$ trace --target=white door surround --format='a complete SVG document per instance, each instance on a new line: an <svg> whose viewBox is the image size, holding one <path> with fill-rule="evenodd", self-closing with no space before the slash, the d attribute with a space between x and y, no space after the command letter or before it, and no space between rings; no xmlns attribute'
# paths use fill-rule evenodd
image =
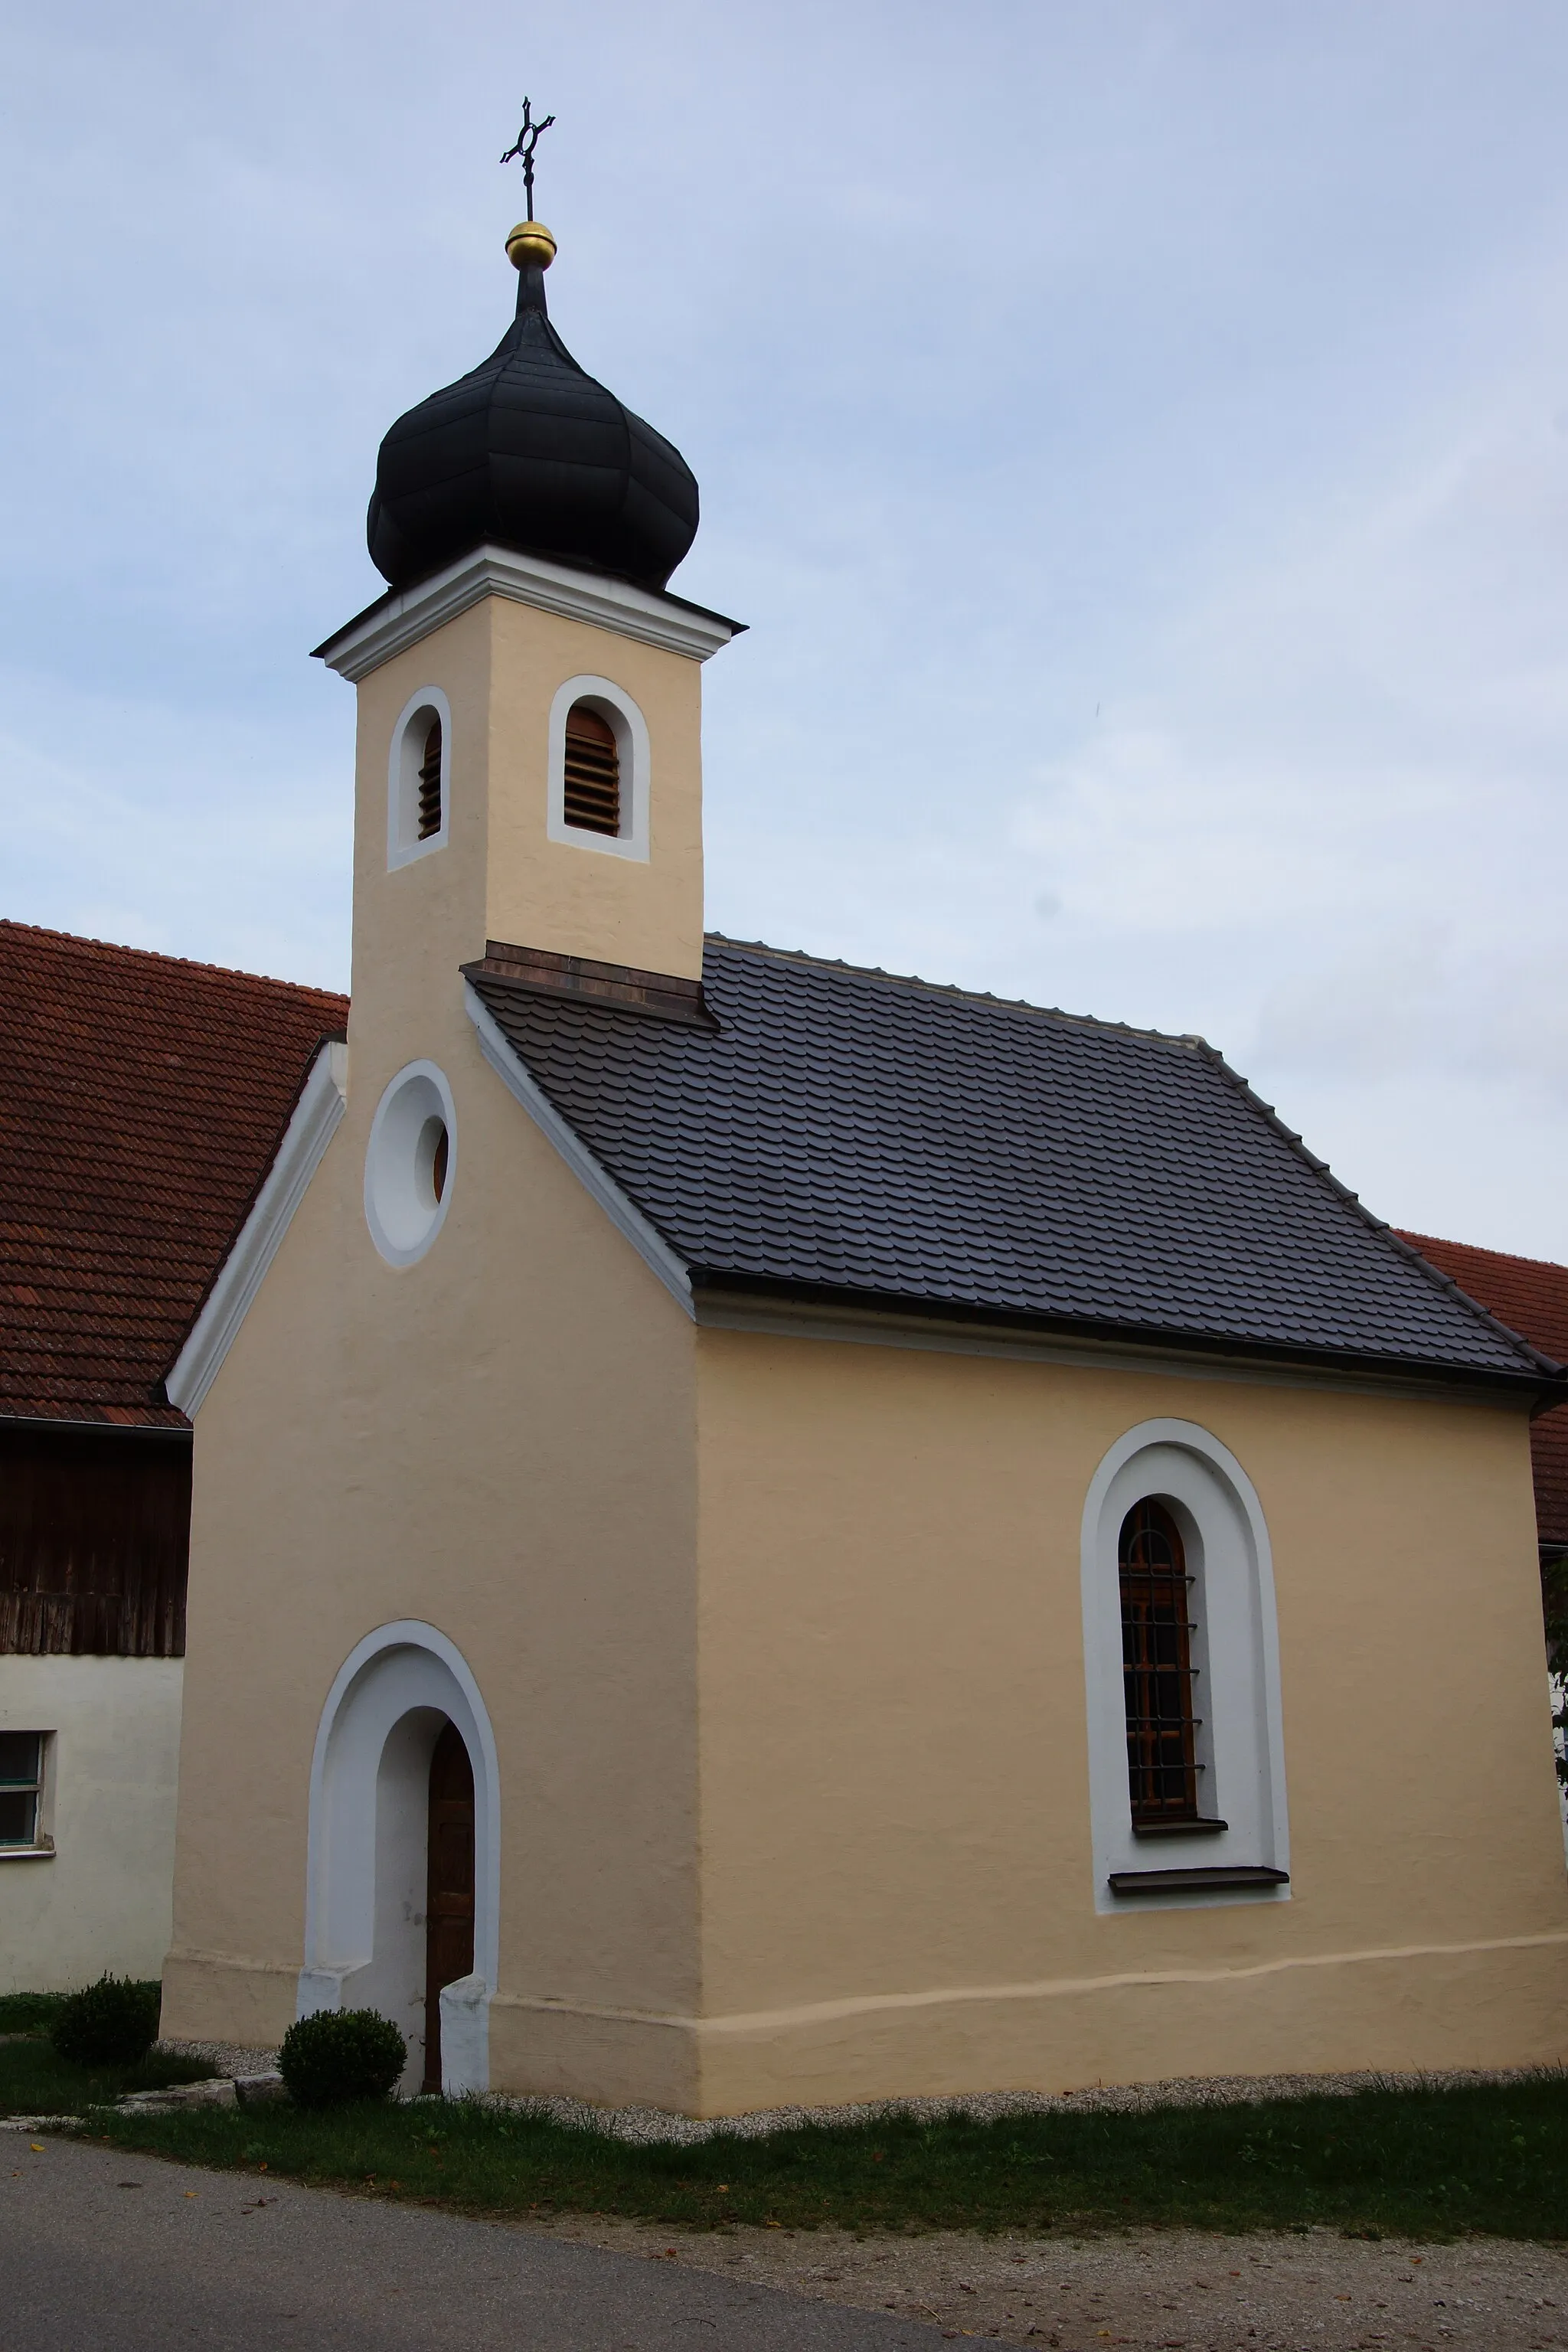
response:
<svg viewBox="0 0 1568 2352"><path fill-rule="evenodd" d="M489 2089L488 2010L499 1966L499 1775L493 1730L476 1679L458 1647L435 1627L418 1621L399 1621L380 1627L358 1643L333 1680L318 1727L310 1774L304 1964L299 1976L298 2016L346 2006L406 2007L379 1982L407 1956L388 1954L388 1905L377 1901L378 1844L384 1874L400 1853L405 1870L417 1865L416 1909L423 1914L426 1790L416 1765L423 1752L427 1784L428 1752L443 1718L454 1723L469 1751L475 1783L475 1968L450 2041L443 2000L443 2088L450 2095ZM407 1808L408 1821L400 1826L377 1818L394 1796Z"/></svg>

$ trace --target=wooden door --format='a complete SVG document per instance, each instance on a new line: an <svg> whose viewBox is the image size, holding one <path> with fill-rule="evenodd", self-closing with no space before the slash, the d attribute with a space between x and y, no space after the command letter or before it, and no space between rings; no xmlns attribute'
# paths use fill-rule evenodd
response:
<svg viewBox="0 0 1568 2352"><path fill-rule="evenodd" d="M432 1759L429 1783L427 1864L426 2059L424 2091L439 2093L442 2087L439 1995L441 1988L472 1972L474 1958L474 1784L470 1759L458 1729L448 1722L437 1738Z"/></svg>

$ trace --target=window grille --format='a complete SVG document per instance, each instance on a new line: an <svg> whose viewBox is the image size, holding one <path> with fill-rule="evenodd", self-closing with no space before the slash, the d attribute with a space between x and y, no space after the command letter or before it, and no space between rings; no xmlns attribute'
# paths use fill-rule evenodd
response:
<svg viewBox="0 0 1568 2352"><path fill-rule="evenodd" d="M42 1735L36 1732L0 1732L0 1846L33 1846L37 1843L38 1809L41 1782Z"/></svg>
<svg viewBox="0 0 1568 2352"><path fill-rule="evenodd" d="M1194 1822L1199 1819L1195 1735L1201 1720L1194 1711L1194 1684L1198 1670L1191 1664L1191 1587L1180 1531L1168 1509L1147 1498L1130 1510L1121 1528L1119 1549L1128 1769L1133 1825Z"/></svg>
<svg viewBox="0 0 1568 2352"><path fill-rule="evenodd" d="M607 721L581 702L569 711L565 725L563 818L568 826L614 836L621 831L620 761L616 737Z"/></svg>
<svg viewBox="0 0 1568 2352"><path fill-rule="evenodd" d="M432 721L426 739L423 760L418 772L418 817L417 838L424 841L439 833L442 820L441 769L442 760L442 728L439 717Z"/></svg>

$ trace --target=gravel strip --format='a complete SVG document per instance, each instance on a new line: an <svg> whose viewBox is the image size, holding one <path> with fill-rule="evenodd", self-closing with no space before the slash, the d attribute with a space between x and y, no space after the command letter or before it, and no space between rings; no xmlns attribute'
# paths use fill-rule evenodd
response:
<svg viewBox="0 0 1568 2352"><path fill-rule="evenodd" d="M1063 2094L1013 2092L821 2106L785 2106L718 2119L697 2119L650 2107L604 2108L571 2098L493 2095L486 2103L516 2113L544 2116L569 2128L597 2130L630 2143L693 2145L719 2137L754 2137L808 2126L851 2126L902 2117L924 2122L962 2116L984 2122L1023 2113L1135 2112L1173 2105L1220 2105L1323 2096L1350 2096L1370 2089L1408 2090L1540 2080L1561 2070L1515 2069L1395 2074L1373 2072L1170 2079L1143 2084L1092 2086ZM208 2062L221 2076L247 2076L276 2069L278 2051L200 2042L163 2041L160 2050Z"/></svg>
<svg viewBox="0 0 1568 2352"><path fill-rule="evenodd" d="M248 2076L276 2069L279 2055L275 2049L249 2048L214 2042L171 2040L161 2040L156 2046L159 2051L168 2054L197 2059L210 2063L218 2075L230 2078Z"/></svg>
<svg viewBox="0 0 1568 2352"><path fill-rule="evenodd" d="M899 2118L928 2121L963 2116L983 2122L1024 2113L1136 2112L1173 2105L1218 2105L1321 2096L1349 2096L1371 2089L1407 2090L1537 2080L1558 2070L1460 2070L1418 2074L1357 2073L1176 2079L1135 2085L1095 2086L1058 2095L1020 2092L813 2107L786 2106L714 2120L699 2120L648 2107L600 2108L572 2099L494 2096L490 2103L517 2112L544 2116L568 2127L593 2129L632 2142L690 2145L718 2137L752 2137L807 2126L850 2126Z"/></svg>

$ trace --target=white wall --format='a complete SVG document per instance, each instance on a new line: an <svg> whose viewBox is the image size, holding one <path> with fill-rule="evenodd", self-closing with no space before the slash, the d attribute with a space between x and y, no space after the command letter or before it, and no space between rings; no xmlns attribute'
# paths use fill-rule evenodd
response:
<svg viewBox="0 0 1568 2352"><path fill-rule="evenodd" d="M47 1859L0 1855L0 1991L72 1989L108 1971L144 1979L159 1977L172 1934L172 1893L183 1660L37 1656L0 1655L0 1728L49 1733L42 1827L53 1836L56 1852Z"/></svg>
<svg viewBox="0 0 1568 2352"><path fill-rule="evenodd" d="M428 1817L431 1761L436 1742L447 1719L438 1709L420 1707L404 1716L388 1734L375 1778L375 1843L374 1943L371 1960L343 1977L341 1998L343 2008L373 2008L399 2025L409 2048L402 2088L411 2094L418 2092L425 2074Z"/></svg>

